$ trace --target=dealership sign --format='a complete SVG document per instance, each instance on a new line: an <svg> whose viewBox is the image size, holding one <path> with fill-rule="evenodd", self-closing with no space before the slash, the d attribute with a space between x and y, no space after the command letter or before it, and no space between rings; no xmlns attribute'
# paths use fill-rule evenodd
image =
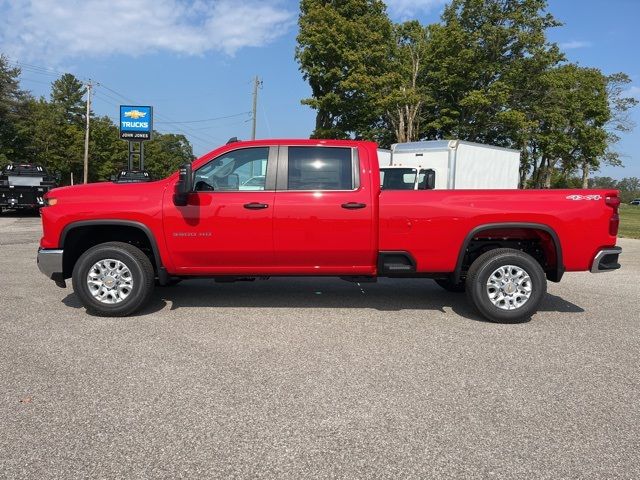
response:
<svg viewBox="0 0 640 480"><path fill-rule="evenodd" d="M150 106L136 106L120 105L120 119L119 123L120 133L120 138L124 140L133 141L140 141L151 140L153 127L153 108Z"/></svg>

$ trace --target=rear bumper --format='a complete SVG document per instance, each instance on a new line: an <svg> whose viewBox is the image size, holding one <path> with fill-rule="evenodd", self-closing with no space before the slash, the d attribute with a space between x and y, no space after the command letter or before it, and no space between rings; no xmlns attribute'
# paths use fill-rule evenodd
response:
<svg viewBox="0 0 640 480"><path fill-rule="evenodd" d="M47 249L39 248L37 256L37 264L40 271L49 278L55 281L58 286L65 287L66 285L63 274L63 249Z"/></svg>
<svg viewBox="0 0 640 480"><path fill-rule="evenodd" d="M622 251L621 247L611 247L599 251L592 262L591 271L593 273L597 273L615 270L619 269L621 266L618 262L618 258Z"/></svg>
<svg viewBox="0 0 640 480"><path fill-rule="evenodd" d="M44 195L48 190L39 188L38 191L28 190L23 190L11 188L4 188L0 190L0 206L6 208L12 208L16 209L23 208L38 208L44 206Z"/></svg>

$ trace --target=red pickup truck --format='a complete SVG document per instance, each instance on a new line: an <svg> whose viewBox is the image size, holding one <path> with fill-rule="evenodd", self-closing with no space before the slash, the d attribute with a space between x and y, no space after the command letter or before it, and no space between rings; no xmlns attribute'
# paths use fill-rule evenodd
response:
<svg viewBox="0 0 640 480"><path fill-rule="evenodd" d="M616 244L619 198L616 190L429 190L381 190L376 145L370 142L321 140L263 140L231 143L210 152L164 180L129 184L99 183L51 190L42 209L43 235L38 253L38 268L61 287L71 277L74 289L87 311L106 316L126 316L142 308L149 299L155 284L166 285L183 278L208 277L229 281L272 276L337 276L350 281L375 281L376 277L431 278L447 290L464 291L479 313L491 321L514 322L531 317L546 294L547 280L559 282L566 270L599 272L617 269L620 249Z"/></svg>

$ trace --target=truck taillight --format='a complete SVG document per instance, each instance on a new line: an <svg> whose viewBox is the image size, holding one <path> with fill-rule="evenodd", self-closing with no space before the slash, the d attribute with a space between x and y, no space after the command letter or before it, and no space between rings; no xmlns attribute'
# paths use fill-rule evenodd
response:
<svg viewBox="0 0 640 480"><path fill-rule="evenodd" d="M616 196L606 196L605 201L606 205L612 208L613 212L610 218L609 227L609 234L612 236L617 236L619 227L619 218L618 209L621 202L620 198Z"/></svg>

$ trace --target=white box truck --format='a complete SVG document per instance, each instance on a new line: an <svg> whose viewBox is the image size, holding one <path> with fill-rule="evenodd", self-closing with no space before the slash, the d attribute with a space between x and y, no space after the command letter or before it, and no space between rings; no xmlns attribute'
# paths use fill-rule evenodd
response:
<svg viewBox="0 0 640 480"><path fill-rule="evenodd" d="M416 189L425 188L422 175L431 170L435 173L435 189L517 189L519 184L520 151L458 140L444 141L428 141L394 144L391 150L391 161L389 166L381 166L382 189ZM410 173L407 168L416 169L414 181L406 176ZM398 176L402 174L402 182Z"/></svg>
<svg viewBox="0 0 640 480"><path fill-rule="evenodd" d="M389 166L393 163L391 163L392 158L392 154L391 150L378 148L377 152L379 165L380 167L385 166Z"/></svg>

